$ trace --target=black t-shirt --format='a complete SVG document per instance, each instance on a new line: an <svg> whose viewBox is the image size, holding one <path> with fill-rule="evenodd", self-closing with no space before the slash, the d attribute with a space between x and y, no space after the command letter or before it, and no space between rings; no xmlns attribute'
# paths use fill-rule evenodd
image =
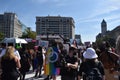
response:
<svg viewBox="0 0 120 80"><path fill-rule="evenodd" d="M104 68L102 62L98 61L97 62L90 60L92 61L86 61L81 63L78 73L78 75L83 76L82 73L84 73L88 71L89 67L93 68L96 67L97 67L102 75L105 75Z"/></svg>
<svg viewBox="0 0 120 80"><path fill-rule="evenodd" d="M63 66L62 68L61 66L61 71L60 71L62 76L69 76L73 77L76 76L77 72L77 69L70 68ZM76 64L75 63L77 62L77 58L73 56L74 57L70 57L68 54L65 58L66 63Z"/></svg>
<svg viewBox="0 0 120 80"><path fill-rule="evenodd" d="M11 59L3 59L3 57L1 63L3 72L6 72L4 73L9 72L16 71L16 63L14 59L9 60Z"/></svg>
<svg viewBox="0 0 120 80"><path fill-rule="evenodd" d="M36 57L38 61L39 66L40 65L43 65L43 56L42 52L37 52Z"/></svg>
<svg viewBox="0 0 120 80"><path fill-rule="evenodd" d="M21 66L20 70L19 68L20 72L28 72L30 68L30 63L29 59L30 61L30 57L29 53L23 52L20 54L21 58L20 60Z"/></svg>
<svg viewBox="0 0 120 80"><path fill-rule="evenodd" d="M17 71L17 70L16 66L17 68L16 63L14 59L3 59L3 57L1 61L2 73L2 79L5 80L16 80L14 79L18 80L17 79L19 75Z"/></svg>

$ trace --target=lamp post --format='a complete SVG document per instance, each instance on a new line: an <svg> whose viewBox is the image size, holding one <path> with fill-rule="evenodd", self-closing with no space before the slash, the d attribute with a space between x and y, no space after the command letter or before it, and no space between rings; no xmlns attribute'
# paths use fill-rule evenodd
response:
<svg viewBox="0 0 120 80"><path fill-rule="evenodd" d="M48 34L49 28L45 29L47 30L47 42L49 38L48 36L49 32Z"/></svg>

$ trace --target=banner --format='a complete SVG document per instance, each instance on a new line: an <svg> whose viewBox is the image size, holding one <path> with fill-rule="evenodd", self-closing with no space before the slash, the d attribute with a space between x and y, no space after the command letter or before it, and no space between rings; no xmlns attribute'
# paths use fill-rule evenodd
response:
<svg viewBox="0 0 120 80"><path fill-rule="evenodd" d="M54 64L54 61L55 63L58 59L58 50L55 46L54 48L50 47L49 47L45 56L45 60L44 71L45 75L58 75L60 72L60 68L56 68Z"/></svg>

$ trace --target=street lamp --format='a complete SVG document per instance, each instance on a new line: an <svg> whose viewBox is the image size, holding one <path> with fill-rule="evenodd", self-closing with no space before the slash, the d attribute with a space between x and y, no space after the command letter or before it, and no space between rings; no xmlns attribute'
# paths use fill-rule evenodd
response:
<svg viewBox="0 0 120 80"><path fill-rule="evenodd" d="M48 34L49 28L45 29L47 30L47 41L49 38L48 36L49 32Z"/></svg>

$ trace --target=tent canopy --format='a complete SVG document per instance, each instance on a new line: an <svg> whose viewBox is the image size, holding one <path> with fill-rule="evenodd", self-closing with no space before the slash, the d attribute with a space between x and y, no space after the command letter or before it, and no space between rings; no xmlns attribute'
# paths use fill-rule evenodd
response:
<svg viewBox="0 0 120 80"><path fill-rule="evenodd" d="M4 39L0 42L5 43L20 43L27 44L27 41L25 39L17 38L6 38Z"/></svg>

